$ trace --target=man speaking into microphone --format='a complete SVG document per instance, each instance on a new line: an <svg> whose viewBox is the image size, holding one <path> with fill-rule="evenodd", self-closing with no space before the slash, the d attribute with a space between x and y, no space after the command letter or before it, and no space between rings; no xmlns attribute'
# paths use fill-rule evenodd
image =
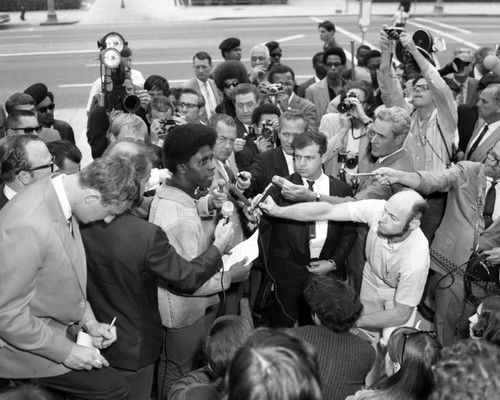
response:
<svg viewBox="0 0 500 400"><path fill-rule="evenodd" d="M268 279L274 284L269 319L272 326L279 327L293 327L297 321L299 325L312 324L311 312L302 296L309 274L321 275L333 273L341 277L345 276L345 260L357 236L353 224L349 222L319 221L301 222L271 217L271 241L268 266ZM323 173L322 166L327 146L327 138L322 134L308 132L295 136L292 143L294 151L295 173L285 178L290 182L285 182L281 191L275 189L270 195L280 206L287 206L295 203L285 192L293 191L296 186L307 187L311 192L310 201L319 201L322 195L338 196L340 197L351 196L351 189L349 185ZM262 230L267 228L262 226Z"/></svg>

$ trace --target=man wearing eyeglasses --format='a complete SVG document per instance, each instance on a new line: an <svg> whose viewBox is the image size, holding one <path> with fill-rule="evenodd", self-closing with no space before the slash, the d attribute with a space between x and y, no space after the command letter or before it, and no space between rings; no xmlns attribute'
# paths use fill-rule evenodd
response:
<svg viewBox="0 0 500 400"><path fill-rule="evenodd" d="M439 339L443 346L451 345L457 338L468 338L468 323L467 318L475 312L475 308L465 302L463 272L472 252L476 250L484 255L487 261L500 265L500 201L499 185L497 183L500 179L500 141L497 140L493 148L488 151L485 163L462 161L448 169L437 172L426 171L410 172L397 171L387 168L382 168L376 171L380 183L385 184L389 182L402 184L424 193L431 193L435 191L448 192L445 214L431 244L431 269L437 272L431 280L431 286L439 282L439 290L435 290L435 320Z"/></svg>
<svg viewBox="0 0 500 400"><path fill-rule="evenodd" d="M34 135L18 135L5 138L0 145L0 164L2 167L0 177L2 182L0 196L0 209L19 192L28 186L51 174L54 167L53 159L47 147L39 138Z"/></svg>
<svg viewBox="0 0 500 400"><path fill-rule="evenodd" d="M46 85L42 83L35 83L26 89L23 93L30 95L35 101L35 108L37 117L40 125L44 128L50 128L58 131L62 139L72 141L70 142L75 143L75 139L73 129L67 122L60 120L54 118L54 112L55 106L53 93L48 91L48 89Z"/></svg>
<svg viewBox="0 0 500 400"><path fill-rule="evenodd" d="M180 124L184 124L189 123L198 124L202 123L201 118L204 112L205 108L205 100L201 93L197 92L190 88L184 88L181 93L179 99L178 106L177 115L172 118Z"/></svg>

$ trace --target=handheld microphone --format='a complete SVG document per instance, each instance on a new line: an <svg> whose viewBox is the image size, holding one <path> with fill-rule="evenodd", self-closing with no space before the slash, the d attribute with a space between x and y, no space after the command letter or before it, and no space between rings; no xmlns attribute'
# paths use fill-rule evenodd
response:
<svg viewBox="0 0 500 400"><path fill-rule="evenodd" d="M221 208L221 213L225 221L225 225L226 224L229 222L229 218L234 215L234 204L230 201L224 201Z"/></svg>
<svg viewBox="0 0 500 400"><path fill-rule="evenodd" d="M264 190L261 197L255 205L248 210L251 212L255 211L258 207L258 205L268 197L273 187L273 183L272 182L268 184Z"/></svg>
<svg viewBox="0 0 500 400"><path fill-rule="evenodd" d="M234 195L240 200L244 203L244 205L248 207L251 206L251 203L236 186L235 184L229 184L228 187L229 187L229 191Z"/></svg>
<svg viewBox="0 0 500 400"><path fill-rule="evenodd" d="M217 190L221 193L225 192L224 191L224 187L226 183L224 179L219 179L217 182L218 188Z"/></svg>
<svg viewBox="0 0 500 400"><path fill-rule="evenodd" d="M291 188L293 184L289 181L282 177L277 175L274 175L272 178L272 182L273 184L281 189L286 188Z"/></svg>

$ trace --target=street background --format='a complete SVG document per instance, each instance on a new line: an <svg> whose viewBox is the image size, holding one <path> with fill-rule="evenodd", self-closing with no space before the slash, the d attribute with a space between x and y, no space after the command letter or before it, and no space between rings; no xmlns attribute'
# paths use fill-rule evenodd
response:
<svg viewBox="0 0 500 400"><path fill-rule="evenodd" d="M349 52L352 40L356 49L362 43L363 37L358 24L359 1L292 0L286 5L257 5L207 6L176 8L173 0L93 0L79 10L57 10L57 18L60 25L40 25L47 20L47 12L26 12L26 21L20 21L18 13L10 13L11 22L0 27L0 102L4 102L11 94L22 91L34 82L44 82L55 95L56 118L68 121L74 128L78 144L84 154L83 165L90 163L90 153L85 136L86 118L85 107L91 83L99 77L97 40L110 31L118 31L125 37L134 53L134 68L140 70L145 77L154 74L165 76L172 87L180 86L194 75L191 66L192 55L203 50L212 55L214 66L223 60L217 46L225 38L235 36L242 40L243 61L249 68L249 51L254 44L277 40L283 50L282 63L293 67L299 83L313 75L311 57L323 48L317 32L317 22L324 20L335 22L337 41ZM406 30L411 33L419 29L427 29L435 38L441 37L446 41L447 49L437 54L442 66L451 61L453 50L458 47L467 47L475 50L483 46L493 46L500 42L499 25L500 7L497 2L444 3L442 13L435 12L435 3L413 2ZM377 38L381 25L390 22L398 3L373 3L371 9L371 23L364 37L364 43L374 48L378 47Z"/></svg>

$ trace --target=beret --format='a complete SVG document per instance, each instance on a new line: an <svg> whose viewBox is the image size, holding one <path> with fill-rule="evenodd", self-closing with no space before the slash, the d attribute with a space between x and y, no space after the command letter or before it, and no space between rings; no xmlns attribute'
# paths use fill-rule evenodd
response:
<svg viewBox="0 0 500 400"><path fill-rule="evenodd" d="M219 49L223 51L229 51L239 46L240 46L241 43L239 39L238 38L230 37L232 38L228 38L222 41L219 46Z"/></svg>
<svg viewBox="0 0 500 400"><path fill-rule="evenodd" d="M275 41L270 41L265 44L268 49L269 49L269 53L271 53L276 50L280 48L279 45L279 43Z"/></svg>
<svg viewBox="0 0 500 400"><path fill-rule="evenodd" d="M28 87L24 92L24 93L29 95L35 100L36 106L40 103L47 97L48 93L48 89L46 85L42 83L36 83Z"/></svg>

